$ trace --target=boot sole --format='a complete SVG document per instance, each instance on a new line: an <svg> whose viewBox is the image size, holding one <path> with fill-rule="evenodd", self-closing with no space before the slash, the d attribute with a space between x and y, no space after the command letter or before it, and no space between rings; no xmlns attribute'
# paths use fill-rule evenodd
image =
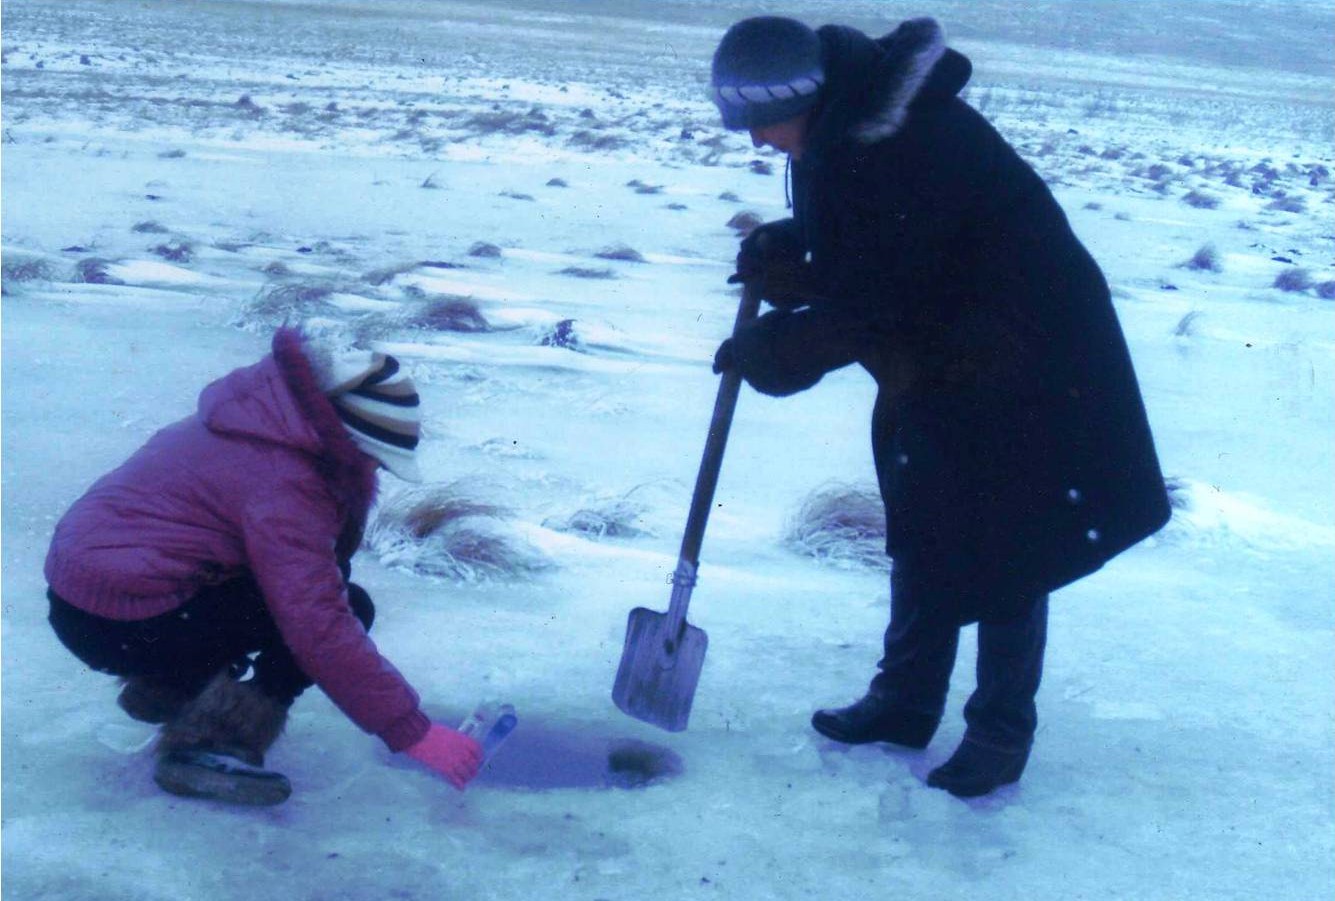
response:
<svg viewBox="0 0 1335 901"><path fill-rule="evenodd" d="M176 750L162 755L155 768L154 781L165 791L178 796L213 800L230 804L253 806L272 806L284 802L291 794L291 782L282 774L251 766L231 756L202 751Z"/></svg>

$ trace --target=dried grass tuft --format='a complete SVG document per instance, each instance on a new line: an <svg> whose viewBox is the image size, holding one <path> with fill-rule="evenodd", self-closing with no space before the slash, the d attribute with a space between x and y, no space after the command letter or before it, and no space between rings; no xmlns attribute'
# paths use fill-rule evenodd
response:
<svg viewBox="0 0 1335 901"><path fill-rule="evenodd" d="M554 566L551 560L507 523L513 514L504 507L478 497L475 490L461 480L449 484L425 486L402 491L378 507L366 535L366 545L379 556L382 563L424 575L468 583L524 578Z"/></svg>
<svg viewBox="0 0 1335 901"><path fill-rule="evenodd" d="M789 522L784 538L785 545L796 552L842 568L888 569L889 561L885 553L886 525L883 503L877 490L849 484L833 483L817 489L809 496Z"/></svg>
<svg viewBox="0 0 1335 901"><path fill-rule="evenodd" d="M1287 292L1300 292L1305 291L1312 287L1313 281L1309 271L1300 267L1292 267L1279 273L1274 280L1272 286Z"/></svg>
<svg viewBox="0 0 1335 901"><path fill-rule="evenodd" d="M270 328L315 316L337 317L340 310L327 300L334 290L329 284L293 283L273 286L265 289L243 304L232 324L247 329Z"/></svg>
<svg viewBox="0 0 1335 901"><path fill-rule="evenodd" d="M1205 271L1219 273L1222 269L1218 254L1213 244L1205 244L1197 250L1193 256L1181 264L1182 268L1198 271Z"/></svg>
<svg viewBox="0 0 1335 901"><path fill-rule="evenodd" d="M642 263L646 261L642 254L627 245L617 244L596 252L594 256L601 259Z"/></svg>
<svg viewBox="0 0 1335 901"><path fill-rule="evenodd" d="M465 297L440 295L428 299L411 307L403 318L403 324L411 328L468 333L488 332L491 326L473 300Z"/></svg>
<svg viewBox="0 0 1335 901"><path fill-rule="evenodd" d="M543 526L562 532L575 533L596 539L605 538L634 538L653 535L654 531L645 523L645 516L651 507L643 497L637 497L639 486L620 496L601 496L565 517L552 517L543 522Z"/></svg>
<svg viewBox="0 0 1335 901"><path fill-rule="evenodd" d="M1182 197L1183 202L1194 208L1203 209L1214 209L1218 208L1221 202L1220 198L1198 190L1193 190Z"/></svg>
<svg viewBox="0 0 1335 901"><path fill-rule="evenodd" d="M764 222L759 214L749 210L740 212L732 216L725 225L730 228L734 229L744 236L748 234Z"/></svg>
<svg viewBox="0 0 1335 901"><path fill-rule="evenodd" d="M122 285L123 281L110 275L108 270L112 263L106 259L91 257L79 261L75 266L74 281L89 284Z"/></svg>
<svg viewBox="0 0 1335 901"><path fill-rule="evenodd" d="M489 242L477 241L468 249L468 255L472 257L483 258L499 258L502 254L502 249L498 246Z"/></svg>
<svg viewBox="0 0 1335 901"><path fill-rule="evenodd" d="M55 276L55 269L49 262L39 257L10 252L5 255L0 271L4 282L51 281Z"/></svg>
<svg viewBox="0 0 1335 901"><path fill-rule="evenodd" d="M558 271L557 274L578 278L587 279L612 279L616 278L615 272L610 269L598 269L586 267L574 266L569 266Z"/></svg>

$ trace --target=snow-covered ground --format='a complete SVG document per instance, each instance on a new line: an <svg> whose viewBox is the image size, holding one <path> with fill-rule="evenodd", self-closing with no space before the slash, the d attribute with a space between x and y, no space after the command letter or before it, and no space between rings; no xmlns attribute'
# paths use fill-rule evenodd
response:
<svg viewBox="0 0 1335 901"><path fill-rule="evenodd" d="M808 728L813 708L855 699L872 673L889 608L885 569L857 555L817 561L784 539L803 501L835 482L870 488L870 379L850 369L787 401L742 394L690 616L712 639L689 731L670 735L619 714L609 697L629 608L663 608L717 382L707 364L736 311L728 276L738 212L783 216L783 162L720 130L703 93L710 51L726 24L755 10L730 2L142 2L8 0L3 17L3 887L6 899L755 898L1323 899L1335 889L1335 366L1334 11L1316 0L988 3L942 0L932 11L976 64L970 96L1052 183L1113 284L1178 510L1164 532L1055 598L1036 749L1022 783L966 804L921 783L961 736L960 706L972 686L972 630L966 631L947 720L925 753L834 746ZM515 703L521 728L463 795L356 731L317 690L304 697L269 761L293 779L295 796L279 809L239 810L174 799L152 786L146 728L118 712L113 681L81 669L47 629L41 565L54 521L88 484L192 404L202 384L265 353L271 327L285 317L316 317L400 355L426 400L428 488L509 511L486 519L510 579L381 529L355 566L380 608L375 638L447 723L486 698ZM898 3L793 0L786 12L884 31L922 9ZM404 486L385 477L386 512Z"/></svg>

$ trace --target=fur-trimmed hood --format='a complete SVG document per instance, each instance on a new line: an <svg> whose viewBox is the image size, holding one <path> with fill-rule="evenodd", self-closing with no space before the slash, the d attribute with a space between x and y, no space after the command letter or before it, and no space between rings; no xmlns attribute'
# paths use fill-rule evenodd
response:
<svg viewBox="0 0 1335 901"><path fill-rule="evenodd" d="M866 145L883 141L901 131L916 105L952 99L967 83L973 69L967 57L947 47L942 29L933 18L918 18L905 21L892 32L875 41L857 29L827 24L816 31L822 46L822 63L826 80L810 136L810 147L818 152L822 147L850 139Z"/></svg>
<svg viewBox="0 0 1335 901"><path fill-rule="evenodd" d="M301 334L294 329L278 329L272 341L272 354L253 365L235 371L204 388L200 395L198 413L205 426L216 433L239 436L300 450L316 459L318 468L338 499L360 519L364 517L374 498L377 462L359 449L346 432L328 398L321 391Z"/></svg>

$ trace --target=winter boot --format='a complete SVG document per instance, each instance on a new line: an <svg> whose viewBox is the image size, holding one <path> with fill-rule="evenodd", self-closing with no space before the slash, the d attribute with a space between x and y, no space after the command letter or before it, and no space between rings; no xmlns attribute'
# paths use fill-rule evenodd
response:
<svg viewBox="0 0 1335 901"><path fill-rule="evenodd" d="M1030 752L1028 747L1018 751L1009 751L978 743L966 737L948 761L929 772L927 780L929 786L943 789L960 798L972 798L987 794L999 787L1018 781L1024 771Z"/></svg>
<svg viewBox="0 0 1335 901"><path fill-rule="evenodd" d="M811 722L814 729L825 737L847 744L861 744L873 742L888 742L916 749L923 749L928 745L939 723L939 717L897 707L888 698L870 691L866 696L849 706L843 708L818 710L813 716Z"/></svg>
<svg viewBox="0 0 1335 901"><path fill-rule="evenodd" d="M118 706L133 719L150 724L165 723L179 713L193 696L189 691L167 682L149 677L128 677L122 680L123 686L117 700Z"/></svg>
<svg viewBox="0 0 1335 901"><path fill-rule="evenodd" d="M252 682L237 682L222 672L194 699L163 727L157 747L159 755L153 778L162 789L174 794L248 805L274 805L286 800L292 791L289 781L281 774L263 769L264 754L282 732L289 706L268 696Z"/></svg>

